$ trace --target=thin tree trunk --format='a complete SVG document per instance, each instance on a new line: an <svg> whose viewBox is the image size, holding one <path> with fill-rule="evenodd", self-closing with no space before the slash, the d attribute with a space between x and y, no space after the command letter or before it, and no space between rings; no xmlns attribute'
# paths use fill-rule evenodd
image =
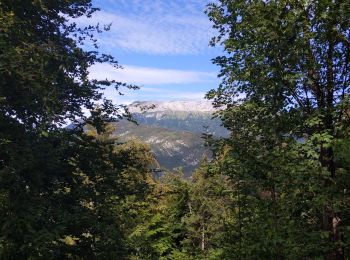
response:
<svg viewBox="0 0 350 260"><path fill-rule="evenodd" d="M205 232L204 223L202 223L202 227L201 238L201 250L204 251L205 251Z"/></svg>
<svg viewBox="0 0 350 260"><path fill-rule="evenodd" d="M329 33L329 41L327 53L327 83L325 91L326 101L326 105L324 108L325 115L324 122L324 126L325 130L327 130L333 135L334 130L332 110L333 110L334 86L334 72L333 68L334 50L334 41L332 33ZM341 233L339 229L339 225L341 220L337 214L333 209L333 205L330 205L329 209L326 209L323 223L325 231L328 231L330 235L330 242L334 245L341 243ZM330 173L332 179L334 180L336 176L336 166L334 160L334 152L332 147L329 147L321 149L321 163ZM343 248L339 246L335 246L327 255L326 259L333 260L341 260L345 259L344 252ZM327 180L326 185L328 187L335 184Z"/></svg>

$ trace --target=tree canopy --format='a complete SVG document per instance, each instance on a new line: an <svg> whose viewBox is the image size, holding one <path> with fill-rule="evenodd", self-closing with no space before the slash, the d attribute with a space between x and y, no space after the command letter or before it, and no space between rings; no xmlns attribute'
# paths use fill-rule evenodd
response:
<svg viewBox="0 0 350 260"><path fill-rule="evenodd" d="M138 89L136 86L112 80L95 80L88 74L92 65L105 62L119 69L118 63L111 55L100 53L96 39L97 35L109 29L109 25L77 26L75 18L90 17L99 10L93 6L91 0L0 0L0 259L322 259L333 260L348 259L350 254L350 82L350 2L345 0L254 0L219 0L209 4L206 11L217 33L210 44L223 46L224 53L212 61L220 67L221 84L206 94L219 110L216 114L230 133L229 137L216 139L209 133L204 134L204 143L212 148L212 158L204 158L190 178L185 178L181 169L154 175L154 170L158 165L150 146L138 140L121 142L115 130L121 117L131 118L125 107L114 104L102 95L105 88L115 88L118 94L122 88ZM90 48L83 47L88 41Z"/></svg>
<svg viewBox="0 0 350 260"><path fill-rule="evenodd" d="M209 92L206 97L214 99L216 106L227 106L220 114L225 126L231 131L231 138L225 142L228 147L227 158L222 170L234 179L239 190L238 221L234 235L237 240L231 248L235 254L248 258L259 255L264 258L283 258L324 257L328 259L344 259L349 245L348 199L349 165L340 159L339 154L348 154L348 148L344 148L349 139L349 101L350 5L348 1L227 1L223 0L209 5L207 12L219 34L212 41L212 45L221 44L227 53L214 59L214 63L220 66L222 82L218 88Z"/></svg>
<svg viewBox="0 0 350 260"><path fill-rule="evenodd" d="M137 88L130 85L109 80L100 81L92 79L89 75L89 68L96 63L109 63L118 69L118 65L112 56L99 53L97 46L95 50L89 51L83 49L82 45L86 40L95 43L94 35L108 28L102 28L98 25L82 28L74 23L74 19L83 16L89 17L98 10L92 6L91 1L6 1L0 1L0 152L0 258L6 259L61 258L108 258L123 257L131 250L126 243L126 223L123 203L130 197L138 199L149 190L148 180L154 160L149 147L135 143L119 144L112 135L113 131L107 123L122 116L122 109L103 97L102 91L104 87L122 87ZM70 128L63 127L71 121L76 125ZM85 114L83 110L90 110L90 115ZM89 127L96 130L88 131Z"/></svg>

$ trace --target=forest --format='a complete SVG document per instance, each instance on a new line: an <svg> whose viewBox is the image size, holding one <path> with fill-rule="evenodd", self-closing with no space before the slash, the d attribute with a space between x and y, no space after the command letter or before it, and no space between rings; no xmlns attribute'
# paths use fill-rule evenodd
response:
<svg viewBox="0 0 350 260"><path fill-rule="evenodd" d="M149 146L137 140L121 142L113 133L121 118L133 121L132 115L124 105L115 104L102 94L107 87L121 94L128 89L138 91L139 86L125 82L91 79L88 69L95 64L112 64L117 70L121 66L114 57L99 50L98 36L110 29L109 25L92 25L81 27L73 19L90 16L99 11L90 0L0 0L0 259L281 259L312 259L341 260L350 259L350 0L208 0L206 14L216 32L209 45L221 47L222 53L212 60L220 69L220 84L205 95L217 109L215 115L229 132L229 137L215 138L209 134L202 135L213 156L203 158L190 177L185 177L181 169L155 174L158 163ZM94 48L84 48L87 42ZM72 122L76 127L65 127Z"/></svg>

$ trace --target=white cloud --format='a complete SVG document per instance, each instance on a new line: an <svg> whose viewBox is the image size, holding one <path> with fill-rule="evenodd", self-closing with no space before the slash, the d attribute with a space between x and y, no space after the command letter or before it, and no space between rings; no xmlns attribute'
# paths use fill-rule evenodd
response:
<svg viewBox="0 0 350 260"><path fill-rule="evenodd" d="M145 67L131 66L125 65L123 69L117 69L112 66L108 64L97 64L90 68L90 77L100 80L108 79L123 82L140 85L158 85L181 84L211 83L214 83L216 80L216 73L183 70L165 69Z"/></svg>
<svg viewBox="0 0 350 260"><path fill-rule="evenodd" d="M81 18L77 21L80 26L112 23L111 30L97 36L98 42L104 52L111 53L117 56L121 52L125 54L129 52L142 54L161 55L173 55L202 54L212 50L208 45L211 36L215 34L212 30L210 21L203 12L208 1L203 0L98 0L94 4L103 4L102 11L95 13L91 19ZM126 96L120 96L111 88L104 89L104 95L117 103L127 103L138 100L200 99L204 97L206 89L210 89L209 85L216 86L218 81L216 72L207 72L191 70L169 69L123 65L124 69L118 69L106 64L97 64L90 68L90 77L103 80L108 79L144 86L139 91L121 90Z"/></svg>
<svg viewBox="0 0 350 260"><path fill-rule="evenodd" d="M178 99L176 100L183 99L200 99L204 98L205 93L203 92L190 91L176 90L170 90L165 88L167 87L159 88L152 88L144 87L140 89L140 93L143 97L144 98L151 98L155 96L156 94L157 98L164 99Z"/></svg>
<svg viewBox="0 0 350 260"><path fill-rule="evenodd" d="M170 55L197 54L209 50L208 44L210 39L213 34L209 20L203 13L204 5L204 1L167 1L163 0L141 1L110 1L109 5L109 11L101 11L94 14L91 19L83 18L79 20L79 24L83 25L94 24L107 24L112 23L111 30L98 36L100 45L107 49L119 48L128 51L140 53ZM101 7L104 10L108 8Z"/></svg>
<svg viewBox="0 0 350 260"><path fill-rule="evenodd" d="M139 90L133 91L128 89L122 92L126 95L120 96L118 95L115 90L111 89L104 90L104 96L112 100L117 104L129 104L135 101L144 101L167 100L186 100L203 99L205 95L205 92L188 91L167 89L167 87L164 87L155 89L151 89L144 87Z"/></svg>

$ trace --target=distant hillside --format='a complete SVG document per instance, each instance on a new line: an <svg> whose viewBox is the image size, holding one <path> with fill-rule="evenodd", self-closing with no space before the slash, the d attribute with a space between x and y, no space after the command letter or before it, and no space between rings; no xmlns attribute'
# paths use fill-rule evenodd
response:
<svg viewBox="0 0 350 260"><path fill-rule="evenodd" d="M205 148L200 134L197 134L186 131L172 130L156 126L142 125L137 125L125 120L123 120L117 123L116 134L120 137L122 141L128 140L136 138L150 144L151 148L162 168L169 169L180 167L182 167L185 174L187 175L194 170L204 155L209 155L209 151Z"/></svg>
<svg viewBox="0 0 350 260"><path fill-rule="evenodd" d="M158 161L163 168L172 169L181 166L187 175L196 168L204 155L209 155L210 153L208 149L204 147L204 142L201 137L203 132L208 132L217 137L223 136L227 136L228 133L226 129L222 127L219 119L211 119L215 110L209 101L172 101L168 102L150 101L145 102L135 102L130 105L129 109L138 123L138 125L122 120L117 125L117 134L124 140L135 138L139 139L151 145L152 150L155 154Z"/></svg>

